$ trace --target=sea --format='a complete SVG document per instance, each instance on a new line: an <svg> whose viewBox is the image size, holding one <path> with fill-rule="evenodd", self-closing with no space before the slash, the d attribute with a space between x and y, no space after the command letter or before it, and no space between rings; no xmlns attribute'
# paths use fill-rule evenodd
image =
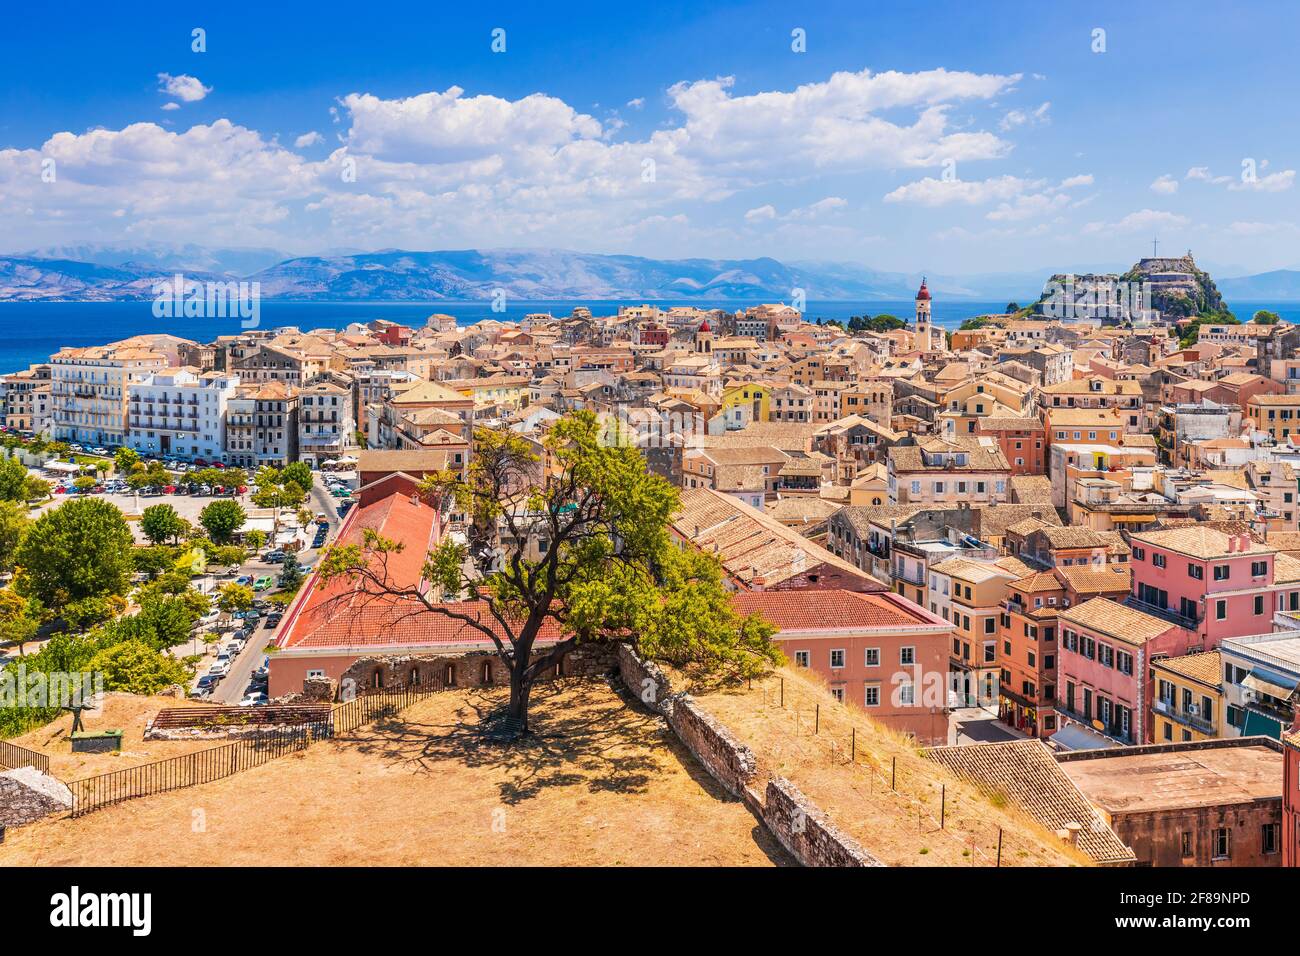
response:
<svg viewBox="0 0 1300 956"><path fill-rule="evenodd" d="M242 331L239 317L167 319L156 318L150 301L94 303L62 302L0 303L0 375L22 370L35 363L44 362L61 348L106 344L132 335L161 332L203 342ZM460 325L469 325L485 319L516 321L533 312L565 317L575 306L586 306L595 315L615 315L620 305L655 304L665 308L678 305L737 310L757 303L743 300L507 300L504 311L494 311L490 301L368 302L307 302L263 300L260 305L260 328L339 328L380 318L417 327L432 313L452 314ZM891 314L910 321L915 312L912 300L808 301L805 313L807 320L847 320L853 316ZM972 316L1005 311L1007 301L947 300L939 298L932 301L932 321L941 328L955 328ZM1244 320L1261 307L1276 310L1283 319L1300 325L1300 303L1232 303L1235 313ZM1033 302L1038 294L1027 294L1020 302Z"/></svg>

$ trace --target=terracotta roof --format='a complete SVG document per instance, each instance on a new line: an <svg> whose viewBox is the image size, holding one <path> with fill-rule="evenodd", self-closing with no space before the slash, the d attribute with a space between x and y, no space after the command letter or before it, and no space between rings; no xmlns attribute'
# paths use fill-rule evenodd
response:
<svg viewBox="0 0 1300 956"><path fill-rule="evenodd" d="M1153 662L1153 667L1173 673L1212 687L1220 687L1223 676L1221 653L1216 650L1208 652L1160 659Z"/></svg>
<svg viewBox="0 0 1300 956"><path fill-rule="evenodd" d="M1100 594L1118 592L1128 592L1131 587L1131 571L1129 565L1125 564L1094 568L1089 566L1067 567L1056 567L1055 572L1060 575L1074 592L1081 594Z"/></svg>
<svg viewBox="0 0 1300 956"><path fill-rule="evenodd" d="M943 627L948 623L915 604L889 592L865 593L843 590L742 591L733 597L733 605L740 614L759 613L781 631L863 629L884 630L913 627Z"/></svg>
<svg viewBox="0 0 1300 956"><path fill-rule="evenodd" d="M1273 553L1276 549L1262 544L1247 536L1232 535L1217 528L1205 524L1131 533L1130 537L1133 542L1168 549L1195 558L1215 558L1247 553L1258 554ZM1240 542L1243 536L1246 541L1234 551L1229 551L1229 543L1235 539Z"/></svg>
<svg viewBox="0 0 1300 956"><path fill-rule="evenodd" d="M1074 607L1063 610L1060 616L1062 621L1136 645L1141 645L1165 633L1176 626L1166 621L1103 597L1096 597Z"/></svg>
<svg viewBox="0 0 1300 956"><path fill-rule="evenodd" d="M1021 740L1003 743L986 743L931 749L926 754L960 775L1002 793L1041 825L1054 831L1072 824L1081 825L1078 848L1099 864L1120 864L1132 862L1134 855L1061 768L1044 743L1039 740Z"/></svg>

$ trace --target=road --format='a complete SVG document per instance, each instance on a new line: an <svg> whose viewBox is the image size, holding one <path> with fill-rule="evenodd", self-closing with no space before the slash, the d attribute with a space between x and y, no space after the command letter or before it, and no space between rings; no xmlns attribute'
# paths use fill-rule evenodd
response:
<svg viewBox="0 0 1300 956"><path fill-rule="evenodd" d="M279 633L278 628L270 630L264 627L265 613L250 635L244 649L232 664L229 673L218 685L211 698L213 703L238 704L244 695L253 672L259 667L264 656L264 649ZM336 513L338 502L330 496L317 476L310 493L315 513L324 513L330 521L330 533L326 540L327 547L332 540L341 522ZM255 577L269 575L278 581L281 566L256 560L245 563L240 573ZM314 566L319 556L319 549L308 548L298 553L299 563ZM258 596L265 596L279 591L277 586Z"/></svg>

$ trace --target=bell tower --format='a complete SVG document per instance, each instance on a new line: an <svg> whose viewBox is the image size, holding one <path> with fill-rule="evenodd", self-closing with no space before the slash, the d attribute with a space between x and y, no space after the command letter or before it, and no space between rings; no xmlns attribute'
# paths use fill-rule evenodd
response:
<svg viewBox="0 0 1300 956"><path fill-rule="evenodd" d="M694 343L696 352L711 355L712 349L713 335L710 324L706 319L700 326L695 335Z"/></svg>
<svg viewBox="0 0 1300 956"><path fill-rule="evenodd" d="M915 347L921 351L930 351L933 347L931 319L931 297L924 277L915 299L916 312L915 321Z"/></svg>

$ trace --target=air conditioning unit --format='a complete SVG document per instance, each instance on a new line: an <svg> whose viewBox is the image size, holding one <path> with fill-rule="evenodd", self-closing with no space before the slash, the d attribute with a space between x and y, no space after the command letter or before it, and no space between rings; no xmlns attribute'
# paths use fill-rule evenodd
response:
<svg viewBox="0 0 1300 956"><path fill-rule="evenodd" d="M1199 705L1195 704L1188 704L1185 709L1187 714L1194 717L1199 715Z"/></svg>

